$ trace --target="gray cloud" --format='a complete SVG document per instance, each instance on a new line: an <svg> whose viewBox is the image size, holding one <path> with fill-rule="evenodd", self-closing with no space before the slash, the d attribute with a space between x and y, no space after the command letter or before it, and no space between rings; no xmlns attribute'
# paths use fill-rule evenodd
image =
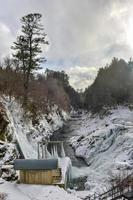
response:
<svg viewBox="0 0 133 200"><path fill-rule="evenodd" d="M86 87L91 84L92 84L93 81L96 76L97 72L97 69L94 67L85 67L75 66L73 67L72 67L68 69L67 68L67 72L70 77L70 84L77 89L84 88L86 85Z"/></svg>
<svg viewBox="0 0 133 200"><path fill-rule="evenodd" d="M5 24L1 23L0 24L0 55L1 59L2 59L8 55L10 55L11 51L9 47L11 46L13 41L13 37L10 30Z"/></svg>
<svg viewBox="0 0 133 200"><path fill-rule="evenodd" d="M82 0L25 0L21 1L15 0L2 0L0 10L0 39L1 43L0 48L0 57L10 53L9 49L12 42L15 38L20 29L20 23L19 19L25 14L33 12L39 12L43 14L43 23L49 39L50 41L50 45L48 50L45 54L48 61L45 65L54 69L65 69L69 74L72 85L76 87L85 87L89 84L91 84L99 67L104 66L115 56L120 58L129 59L133 54L133 41L132 37L133 33L133 16L132 12L133 6L133 0ZM87 69L87 73L83 73L85 69ZM77 69L78 65L78 74L76 73ZM92 65L95 70L92 70Z"/></svg>

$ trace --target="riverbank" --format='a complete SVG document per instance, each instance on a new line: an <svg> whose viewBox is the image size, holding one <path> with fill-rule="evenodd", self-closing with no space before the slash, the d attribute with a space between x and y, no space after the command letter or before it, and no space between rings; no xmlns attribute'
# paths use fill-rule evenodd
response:
<svg viewBox="0 0 133 200"><path fill-rule="evenodd" d="M83 114L81 118L78 121L78 125L74 129L72 135L76 135L71 137L70 142L75 151L76 156L82 157L88 164L88 168L81 168L78 172L82 177L84 173L88 176L85 184L85 188L92 194L95 192L102 193L107 190L110 186L109 185L109 179L117 174L130 174L133 169L133 133L132 135L133 129L133 111L128 108L130 107L122 107L117 107L116 109L112 109L105 113L101 115L93 115L90 113Z"/></svg>

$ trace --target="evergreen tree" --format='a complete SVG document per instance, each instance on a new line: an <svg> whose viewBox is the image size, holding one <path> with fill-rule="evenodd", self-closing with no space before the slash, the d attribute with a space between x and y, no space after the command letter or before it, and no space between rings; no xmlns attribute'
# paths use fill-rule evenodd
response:
<svg viewBox="0 0 133 200"><path fill-rule="evenodd" d="M20 61L21 62L21 66L20 67L23 72L24 78L24 104L28 103L27 102L28 93L29 89L29 82L31 73L35 70L39 69L39 65L42 61L43 62L47 60L43 57L39 56L40 53L42 53L41 44L45 44L47 45L49 44L47 40L46 42L46 33L43 32L43 27L41 23L41 19L42 15L38 13L33 13L35 14L29 14L23 17L22 17L21 21L22 25L22 30L21 28L22 33L21 35L17 37L17 41L15 42L14 43L14 47L13 45L12 49L15 50L15 54L13 54L14 58Z"/></svg>
<svg viewBox="0 0 133 200"><path fill-rule="evenodd" d="M129 63L128 63L122 59L113 58L111 64L105 67L100 69L94 82L91 86L87 88L84 94L85 98L85 108L89 109L95 112L97 112L103 108L105 106L109 106L120 105L126 103L133 100L131 96L132 92L132 69L131 65L132 63L131 59Z"/></svg>

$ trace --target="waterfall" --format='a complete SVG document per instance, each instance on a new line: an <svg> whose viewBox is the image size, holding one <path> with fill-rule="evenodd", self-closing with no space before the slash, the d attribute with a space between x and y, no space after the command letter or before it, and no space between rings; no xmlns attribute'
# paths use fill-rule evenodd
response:
<svg viewBox="0 0 133 200"><path fill-rule="evenodd" d="M65 152L63 142L61 142L61 157L64 158L65 158L66 154L65 156Z"/></svg>
<svg viewBox="0 0 133 200"><path fill-rule="evenodd" d="M56 158L60 157L58 156L57 145L54 144L53 149L54 153L54 157Z"/></svg>

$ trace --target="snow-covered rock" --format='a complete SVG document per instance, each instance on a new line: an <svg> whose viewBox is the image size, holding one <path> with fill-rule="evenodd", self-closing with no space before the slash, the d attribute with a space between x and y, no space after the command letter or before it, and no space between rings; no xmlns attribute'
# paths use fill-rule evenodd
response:
<svg viewBox="0 0 133 200"><path fill-rule="evenodd" d="M8 127L8 131L17 142L19 146L22 151L25 158L37 158L37 142L42 140L43 139L47 138L47 139L52 135L54 131L58 130L59 128L63 126L64 120L66 120L68 116L64 111L59 111L58 107L56 105L51 108L51 112L47 115L46 114L42 114L38 116L38 122L37 124L33 124L32 117L31 119L30 114L24 112L24 110L19 102L18 103L15 99L9 100L7 99L9 98L2 98L1 101L4 106L6 110L6 113L8 117L9 121Z"/></svg>
<svg viewBox="0 0 133 200"><path fill-rule="evenodd" d="M13 168L13 161L17 158L17 153L16 149L15 144L0 141L0 176L6 180L10 181L18 179L17 178L17 176ZM10 165L12 166L10 169L9 166Z"/></svg>
<svg viewBox="0 0 133 200"><path fill-rule="evenodd" d="M85 159L89 166L85 169L83 169L88 176L87 181L85 185L86 189L89 189L93 193L94 191L101 192L107 189L109 175L114 174L120 172L118 171L128 170L130 174L133 169L133 111L126 107L118 107L117 109L113 109L106 115L101 116L97 115L91 115L91 113L85 114L81 118L78 126L74 129L75 135L70 141L72 146L75 150L76 155Z"/></svg>

